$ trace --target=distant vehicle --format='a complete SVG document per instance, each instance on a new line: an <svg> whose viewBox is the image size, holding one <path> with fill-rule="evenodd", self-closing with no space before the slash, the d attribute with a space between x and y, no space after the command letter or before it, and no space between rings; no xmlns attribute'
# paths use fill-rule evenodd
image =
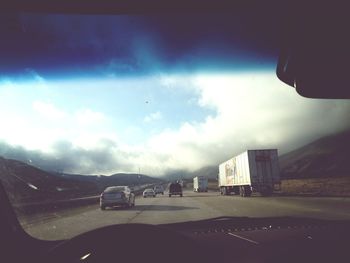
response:
<svg viewBox="0 0 350 263"><path fill-rule="evenodd" d="M160 185L156 185L154 188L154 190L156 194L160 194L164 195L164 190L163 186Z"/></svg>
<svg viewBox="0 0 350 263"><path fill-rule="evenodd" d="M273 191L275 186L280 184L279 166L277 149L267 149L265 150L248 150L237 156L219 165L219 171L218 180L220 191L222 195L227 195L232 192L238 195L239 194L244 197L251 195L253 191L259 192L263 195L270 195Z"/></svg>
<svg viewBox="0 0 350 263"><path fill-rule="evenodd" d="M196 192L207 192L208 190L208 179L206 177L202 176L198 176L193 178L193 190Z"/></svg>
<svg viewBox="0 0 350 263"><path fill-rule="evenodd" d="M144 198L149 197L155 197L156 195L155 191L153 189L149 188L147 190L146 188L143 192L143 196Z"/></svg>
<svg viewBox="0 0 350 263"><path fill-rule="evenodd" d="M180 195L181 198L183 195L182 190L182 186L178 183L171 183L169 187L169 197L171 197L173 195Z"/></svg>
<svg viewBox="0 0 350 263"><path fill-rule="evenodd" d="M135 196L132 192L128 186L113 186L111 187L107 187L100 196L100 206L101 210L105 210L106 207L122 206L127 207L131 207L135 205Z"/></svg>

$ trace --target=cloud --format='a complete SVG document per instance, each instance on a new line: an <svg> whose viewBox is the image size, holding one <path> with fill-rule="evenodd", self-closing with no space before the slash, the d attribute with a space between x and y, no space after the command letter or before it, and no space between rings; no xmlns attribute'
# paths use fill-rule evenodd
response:
<svg viewBox="0 0 350 263"><path fill-rule="evenodd" d="M178 130L166 130L152 137L148 142L148 147L154 151L169 156L162 166L174 169L182 169L193 170L209 165L215 165L247 149L262 148L278 148L281 154L294 149L320 137L349 128L350 102L343 100L315 100L301 97L293 89L282 84L275 78L274 74L253 72L253 73L222 75L200 75L193 78L188 84L188 88L196 89L200 95L197 102L201 107L215 109L216 116L208 116L204 122L184 122ZM166 82L176 86L176 79L170 80Z"/></svg>
<svg viewBox="0 0 350 263"><path fill-rule="evenodd" d="M157 111L158 112L154 112L144 117L143 121L147 123L159 120L163 119L161 118L163 117L161 112Z"/></svg>
<svg viewBox="0 0 350 263"><path fill-rule="evenodd" d="M44 102L40 101L34 101L32 104L33 109L42 116L51 119L56 119L54 120L61 119L67 117L67 114L63 111L59 109L51 103Z"/></svg>
<svg viewBox="0 0 350 263"><path fill-rule="evenodd" d="M34 100L18 91L0 87L0 93L5 95L0 97L0 114L1 120L0 139L12 145L20 145L31 150L40 150L44 152L52 152L52 144L61 140L67 140L74 144L86 148L91 148L93 144L102 138L117 140L117 138L113 131L110 118L103 113L92 109L77 106L72 108L66 106L67 104L52 103L45 100ZM31 86L26 88L30 90Z"/></svg>
<svg viewBox="0 0 350 263"><path fill-rule="evenodd" d="M247 149L264 148L277 148L281 154L285 153L323 136L341 131L349 128L350 102L345 100L323 100L302 98L293 89L283 84L270 72L250 72L231 74L209 74L165 76L160 81L164 86L164 95L167 96L166 89L176 93L178 88L190 90L193 97L183 97L200 110L210 109L210 113L202 120L188 118L178 126L169 127L151 135L141 142L133 145L122 143L110 123L113 120L103 113L87 108L80 108L64 111L52 103L36 101L32 105L40 116L61 118L56 126L40 119L40 125L36 129L28 128L30 123L18 121L15 130L28 132L26 137L40 145L45 141L45 146L30 150L26 147L14 146L15 138L11 141L12 145L8 142L0 144L0 155L25 161L47 170L91 174L111 174L117 172L137 172L140 167L142 174L159 175L175 170L195 170L208 165L216 165ZM155 111L144 117L145 124L163 118L162 112ZM7 132L14 130L12 125ZM180 113L174 110L174 114Z"/></svg>
<svg viewBox="0 0 350 263"><path fill-rule="evenodd" d="M13 146L3 142L0 142L0 155L9 158L17 159L40 168L48 171L65 172L88 174L110 174L116 171L130 170L131 166L126 161L127 153L119 154L120 151L117 145L113 142L101 140L99 146L92 150L88 150L80 147L74 146L70 141L59 141L52 145L52 153L47 153L40 150L27 150L26 148L19 146Z"/></svg>
<svg viewBox="0 0 350 263"><path fill-rule="evenodd" d="M28 74L36 81L37 81L37 83L43 84L45 83L45 79L40 75L39 74L38 72L31 68L26 68L25 71Z"/></svg>
<svg viewBox="0 0 350 263"><path fill-rule="evenodd" d="M90 109L80 109L82 110L78 110L74 115L74 117L77 122L82 125L88 125L97 124L103 122L107 120L107 118L103 113L94 111Z"/></svg>

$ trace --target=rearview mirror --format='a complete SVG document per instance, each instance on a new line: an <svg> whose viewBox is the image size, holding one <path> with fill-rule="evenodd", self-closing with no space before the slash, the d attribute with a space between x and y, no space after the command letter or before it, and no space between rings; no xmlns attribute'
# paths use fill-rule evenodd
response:
<svg viewBox="0 0 350 263"><path fill-rule="evenodd" d="M350 60L350 43L348 33L349 18L345 12L337 12L317 6L312 11L303 9L302 12L294 12L294 17L290 17L285 25L281 51L276 72L279 79L289 85L294 87L300 95L311 98L350 98L350 68L349 64Z"/></svg>

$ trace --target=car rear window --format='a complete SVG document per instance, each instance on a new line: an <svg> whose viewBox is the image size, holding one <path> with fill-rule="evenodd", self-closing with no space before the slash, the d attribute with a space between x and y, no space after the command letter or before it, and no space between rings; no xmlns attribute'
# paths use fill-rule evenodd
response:
<svg viewBox="0 0 350 263"><path fill-rule="evenodd" d="M181 191L181 186L178 184L173 184L171 185L170 186L170 190L173 191Z"/></svg>
<svg viewBox="0 0 350 263"><path fill-rule="evenodd" d="M120 192L125 190L125 187L123 186L119 186L121 187L110 187L104 190L106 191L103 192L107 193L111 193Z"/></svg>

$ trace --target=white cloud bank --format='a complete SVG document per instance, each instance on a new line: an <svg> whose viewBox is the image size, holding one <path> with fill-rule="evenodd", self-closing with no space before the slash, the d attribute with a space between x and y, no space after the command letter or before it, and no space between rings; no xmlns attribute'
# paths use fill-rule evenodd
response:
<svg viewBox="0 0 350 263"><path fill-rule="evenodd" d="M183 123L178 130L167 130L153 137L148 141L147 146L151 151L163 156L162 167L194 170L207 165L215 165L246 149L261 148L277 148L282 153L292 150L320 137L349 127L350 105L349 101L341 100L320 100L303 98L297 94L295 90L283 84L272 73L245 74L197 76L192 79L189 86L197 90L200 95L197 103L202 107L210 107L218 113L214 116L208 116L204 122L196 123ZM176 79L166 81L176 87Z"/></svg>
<svg viewBox="0 0 350 263"><path fill-rule="evenodd" d="M137 172L140 167L141 172L156 175L172 170L180 169L193 170L209 165L216 165L246 149L261 148L277 148L282 153L292 150L322 136L346 129L350 126L350 102L343 100L321 100L304 98L298 95L293 88L286 86L277 79L273 73L253 72L242 74L204 75L190 76L167 76L164 83L164 89L184 88L194 90L198 97L189 99L200 107L213 109L217 114L207 116L205 120L200 122L190 121L184 123L176 129L166 129L136 146L124 144L118 140L117 133L107 128L111 120L102 113L84 109L70 113L62 111L50 103L37 101L33 103L33 109L45 117L50 116L60 120L59 126L51 126L46 123L41 128L41 134L48 134L48 138L36 135L34 130L28 135L38 139L38 146L41 140L61 143L52 144L50 156L56 160L51 163L55 169L67 172L94 173ZM161 119L162 115L159 111L144 117L144 123ZM0 132L1 138L6 140L6 133Z"/></svg>
<svg viewBox="0 0 350 263"><path fill-rule="evenodd" d="M64 118L65 116L66 118L66 113L63 111L59 109L51 103L40 101L34 101L32 105L33 109L39 114L44 117L52 120L56 120L56 121Z"/></svg>
<svg viewBox="0 0 350 263"><path fill-rule="evenodd" d="M151 122L156 121L162 119L162 117L163 117L161 112L159 111L155 112L154 112L144 117L144 122L148 123Z"/></svg>

